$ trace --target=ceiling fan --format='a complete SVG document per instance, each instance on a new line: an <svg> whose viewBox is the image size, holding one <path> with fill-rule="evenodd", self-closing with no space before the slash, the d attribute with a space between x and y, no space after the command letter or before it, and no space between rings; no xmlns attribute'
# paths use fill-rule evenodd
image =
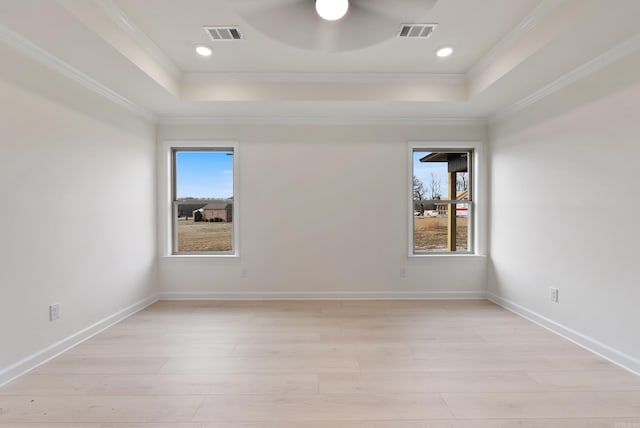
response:
<svg viewBox="0 0 640 428"><path fill-rule="evenodd" d="M294 47L329 52L336 52L360 49L396 37L402 23L422 22L438 0L230 0L231 5L247 23L270 38ZM333 20L324 19L319 14L324 2L331 6L347 4L346 11L343 17Z"/></svg>

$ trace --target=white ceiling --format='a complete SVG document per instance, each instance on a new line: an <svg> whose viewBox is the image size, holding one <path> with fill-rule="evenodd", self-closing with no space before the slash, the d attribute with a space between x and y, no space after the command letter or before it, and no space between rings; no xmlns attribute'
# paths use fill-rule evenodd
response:
<svg viewBox="0 0 640 428"><path fill-rule="evenodd" d="M485 53L493 47L502 36L520 22L540 0L444 0L437 2L430 12L419 17L394 13L389 28L372 28L363 22L355 22L354 33L369 32L376 43L366 48L339 52L326 52L296 48L297 28L283 28L281 33L291 33L289 46L266 35L245 20L245 15L258 25L268 18L249 9L259 9L263 13L273 7L277 12L286 11L288 5L302 5L315 16L313 0L227 0L153 1L153 10L149 10L149 0L115 0L115 4L185 72L308 73L376 72L381 73L463 73ZM400 24L416 22L440 23L430 40L409 40L396 37ZM247 39L239 42L211 42L201 27L208 25L238 25ZM443 45L459 46L456 55L446 60L438 59L434 54L435 49ZM214 49L215 55L204 60L193 53L192 45L205 43ZM380 0L390 14L403 1ZM314 25L307 25L302 33L315 33ZM332 29L340 29L342 22L330 23ZM267 6L284 3L285 7ZM237 9L248 12L239 16ZM291 12L297 12L298 7L294 7ZM360 0L368 3L376 0ZM500 10L499 14L491 11Z"/></svg>
<svg viewBox="0 0 640 428"><path fill-rule="evenodd" d="M315 120L356 120L360 119L415 120L439 118L462 118L483 119L503 113L558 87L640 49L640 0L354 0L346 19L328 24L315 17L313 0L23 0L0 0L0 42L85 84L129 108L162 118L225 118ZM402 23L437 23L437 27L429 39L403 39L396 37ZM238 26L245 39L231 42L212 42L202 26ZM455 46L455 53L447 59L436 58L434 50L445 45ZM215 53L205 59L195 54L194 45L207 44Z"/></svg>

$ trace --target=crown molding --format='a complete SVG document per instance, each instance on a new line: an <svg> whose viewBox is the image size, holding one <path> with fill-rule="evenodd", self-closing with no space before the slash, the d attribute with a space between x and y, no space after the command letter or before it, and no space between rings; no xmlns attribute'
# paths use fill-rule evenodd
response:
<svg viewBox="0 0 640 428"><path fill-rule="evenodd" d="M487 125L486 119L478 117L458 117L448 116L419 118L421 117L390 117L386 118L374 117L346 117L324 116L294 117L290 116L236 116L232 117L214 116L167 116L158 118L158 124L163 125L212 125L216 126L229 125L319 125L356 126L483 126Z"/></svg>
<svg viewBox="0 0 640 428"><path fill-rule="evenodd" d="M110 19L130 36L154 59L176 80L180 80L182 73L179 67L137 26L133 22L112 0L92 0L99 8L103 10Z"/></svg>
<svg viewBox="0 0 640 428"><path fill-rule="evenodd" d="M153 122L157 120L156 116L150 111L136 104L109 88L36 45L29 40L16 33L0 23L0 41L10 47L37 62L53 70L110 101L147 120Z"/></svg>
<svg viewBox="0 0 640 428"><path fill-rule="evenodd" d="M230 82L254 82L277 83L391 83L429 83L459 85L467 85L466 75L462 73L307 73L303 72L297 73L261 73L239 72L228 73L206 72L192 72L190 73L183 73L181 81L187 83Z"/></svg>
<svg viewBox="0 0 640 428"><path fill-rule="evenodd" d="M496 59L512 46L518 40L533 29L565 0L544 0L528 13L518 24L496 43L496 45L483 56L467 71L466 76L469 81L473 80L492 64L496 61Z"/></svg>
<svg viewBox="0 0 640 428"><path fill-rule="evenodd" d="M629 55L640 50L640 35L631 38L593 59L576 68L524 98L510 105L495 112L488 117L488 123L493 124L501 121L547 97L576 82Z"/></svg>

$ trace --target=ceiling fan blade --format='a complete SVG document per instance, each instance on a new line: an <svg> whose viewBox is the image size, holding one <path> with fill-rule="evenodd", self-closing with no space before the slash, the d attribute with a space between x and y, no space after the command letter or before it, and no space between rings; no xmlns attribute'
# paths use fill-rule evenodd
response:
<svg viewBox="0 0 640 428"><path fill-rule="evenodd" d="M242 18L257 30L277 41L298 48L331 52L354 50L370 46L395 37L401 23L414 22L416 18L427 14L437 0L405 0L392 2L388 0L350 0L349 9L345 17L337 21L326 21L319 17L315 11L314 0L233 0L232 4Z"/></svg>
<svg viewBox="0 0 640 428"><path fill-rule="evenodd" d="M234 0L232 4L239 14L247 23L260 32L273 39L288 45L306 49L315 49L316 43L316 31L322 20L316 13L313 1L305 0Z"/></svg>
<svg viewBox="0 0 640 428"><path fill-rule="evenodd" d="M437 0L404 0L391 2L388 0L350 0L351 5L357 5L361 10L365 10L373 14L379 15L398 23L413 23L418 22L426 17L433 7L437 2Z"/></svg>
<svg viewBox="0 0 640 428"><path fill-rule="evenodd" d="M325 21L319 22L316 27L314 49L329 52L336 52L354 50L373 45L393 37L396 31L397 24L385 18L384 16L360 7L357 3L350 3L349 10L345 16L338 21L331 22Z"/></svg>

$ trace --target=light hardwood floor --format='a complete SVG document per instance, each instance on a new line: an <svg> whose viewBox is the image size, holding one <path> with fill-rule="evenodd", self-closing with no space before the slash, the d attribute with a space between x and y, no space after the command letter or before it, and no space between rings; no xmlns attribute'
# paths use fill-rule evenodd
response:
<svg viewBox="0 0 640 428"><path fill-rule="evenodd" d="M159 302L0 389L0 427L103 428L501 428L581 427L640 428L640 378L525 320L486 301L279 301L275 302Z"/></svg>

